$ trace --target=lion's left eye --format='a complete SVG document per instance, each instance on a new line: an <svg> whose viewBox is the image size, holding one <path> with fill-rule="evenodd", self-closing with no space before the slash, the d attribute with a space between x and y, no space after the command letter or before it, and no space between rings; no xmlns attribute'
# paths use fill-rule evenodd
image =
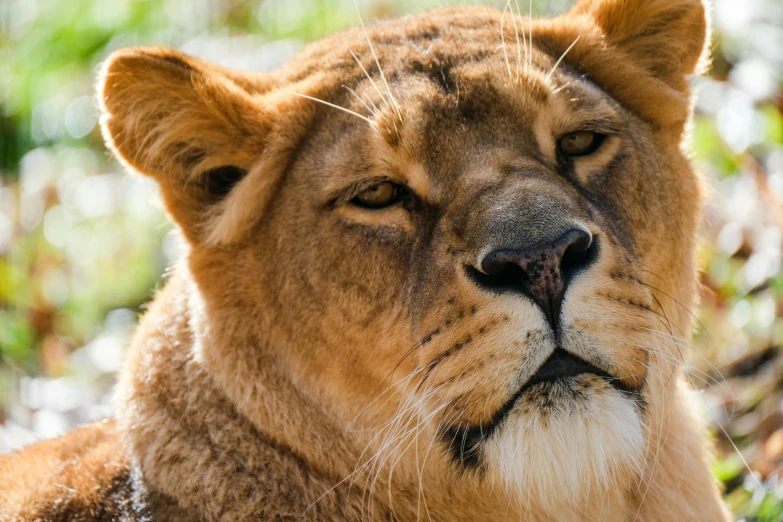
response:
<svg viewBox="0 0 783 522"><path fill-rule="evenodd" d="M589 131L578 131L565 135L558 140L558 147L563 154L570 157L576 157L588 155L596 151L602 142L603 136Z"/></svg>
<svg viewBox="0 0 783 522"><path fill-rule="evenodd" d="M355 205L366 208L373 209L378 209L390 206L396 203L399 199L401 191L398 185L390 182L380 182L366 189L353 198L351 202Z"/></svg>

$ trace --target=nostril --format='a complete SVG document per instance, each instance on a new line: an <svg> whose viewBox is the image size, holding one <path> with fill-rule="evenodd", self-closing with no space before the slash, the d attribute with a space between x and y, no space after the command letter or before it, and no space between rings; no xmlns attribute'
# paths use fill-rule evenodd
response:
<svg viewBox="0 0 783 522"><path fill-rule="evenodd" d="M515 292L525 295L540 307L552 328L557 331L559 323L560 308L570 281L579 272L588 268L598 256L598 236L593 237L585 228L572 228L554 241L522 248L502 248L491 252L485 256L477 267L469 265L465 266L467 274L477 285L487 290L500 293Z"/></svg>
<svg viewBox="0 0 783 522"><path fill-rule="evenodd" d="M501 291L509 289L517 289L529 279L528 275L512 252L500 250L491 253L486 256L481 263L480 270L470 266L466 267L469 276L481 286L494 291Z"/></svg>
<svg viewBox="0 0 783 522"><path fill-rule="evenodd" d="M566 285L569 280L592 264L597 257L599 248L598 236L593 237L586 233L581 233L566 249L561 259L560 269Z"/></svg>
<svg viewBox="0 0 783 522"><path fill-rule="evenodd" d="M494 276L501 275L510 271L515 273L518 271L525 272L520 265L519 254L514 250L497 250L487 255L483 260L481 264L481 271L488 275Z"/></svg>
<svg viewBox="0 0 783 522"><path fill-rule="evenodd" d="M575 228L565 235L564 239L568 245L566 251L574 253L583 252L589 249L593 242L593 236L589 231L579 228Z"/></svg>

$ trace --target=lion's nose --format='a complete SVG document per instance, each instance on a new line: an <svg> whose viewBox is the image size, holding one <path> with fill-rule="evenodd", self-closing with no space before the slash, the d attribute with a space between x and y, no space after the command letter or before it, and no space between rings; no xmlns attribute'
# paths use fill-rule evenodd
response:
<svg viewBox="0 0 783 522"><path fill-rule="evenodd" d="M472 270L472 276L480 285L491 290L505 292L510 291L522 293L534 301L543 311L551 326L557 331L560 314L560 310L567 286L575 275L588 267L596 259L598 252L598 243L587 229L574 227L570 229L554 241L523 248L501 248L486 254L480 263L480 270Z"/></svg>

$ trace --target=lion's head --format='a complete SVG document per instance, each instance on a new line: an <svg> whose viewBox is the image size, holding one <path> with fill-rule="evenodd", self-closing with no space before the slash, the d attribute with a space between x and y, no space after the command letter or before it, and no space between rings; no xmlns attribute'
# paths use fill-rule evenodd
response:
<svg viewBox="0 0 783 522"><path fill-rule="evenodd" d="M702 0L581 0L569 13L552 20L527 20L510 9L468 8L446 9L350 30L309 46L278 73L259 74L232 72L162 48L117 51L107 63L101 86L104 133L120 159L159 182L164 203L190 245L186 268L197 290L191 299L194 353L229 400L259 428L351 483L403 492L415 501L394 510L419 509L445 489L463 502L469 491L503 493L521 504L581 503L587 494L643 482L654 474L661 444L686 416L677 405L678 362L691 327L687 309L695 300L695 237L700 203L700 184L681 149L691 110L687 77L702 64L709 29Z"/></svg>

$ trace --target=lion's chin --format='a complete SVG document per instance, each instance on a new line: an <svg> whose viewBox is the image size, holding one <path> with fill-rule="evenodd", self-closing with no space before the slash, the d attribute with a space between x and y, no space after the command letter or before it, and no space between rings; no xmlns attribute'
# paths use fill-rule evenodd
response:
<svg viewBox="0 0 783 522"><path fill-rule="evenodd" d="M630 399L607 384L591 377L579 377L553 383L537 385L520 398L496 434L486 442L485 453L489 475L525 504L536 498L543 506L556 507L566 501L578 502L589 494L599 492L641 473L644 450L643 424L640 412Z"/></svg>

